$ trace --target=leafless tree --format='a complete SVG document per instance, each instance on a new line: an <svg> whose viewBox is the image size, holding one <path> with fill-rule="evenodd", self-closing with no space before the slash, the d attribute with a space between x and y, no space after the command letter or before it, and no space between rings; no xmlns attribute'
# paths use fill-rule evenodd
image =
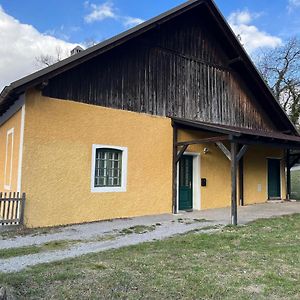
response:
<svg viewBox="0 0 300 300"><path fill-rule="evenodd" d="M47 67L56 63L60 61L65 57L71 56L70 55L69 53L65 53L65 56L63 50L60 46L57 46L55 49L55 55L43 54L37 57L35 57L36 63L38 67Z"/></svg>
<svg viewBox="0 0 300 300"><path fill-rule="evenodd" d="M271 88L276 98L290 117L293 122L297 125L299 125L300 109L300 40L295 37L289 40L283 45L274 49L265 52L258 56L257 65L264 78Z"/></svg>

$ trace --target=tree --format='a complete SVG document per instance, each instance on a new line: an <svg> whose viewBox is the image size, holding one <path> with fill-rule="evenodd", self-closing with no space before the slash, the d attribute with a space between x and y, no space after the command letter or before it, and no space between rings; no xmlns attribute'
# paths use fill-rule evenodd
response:
<svg viewBox="0 0 300 300"><path fill-rule="evenodd" d="M64 57L62 48L59 46L58 45L55 49L55 55L43 54L37 57L35 57L36 62L38 67L47 67L56 63L62 60ZM66 53L65 55L66 57L70 56L70 54Z"/></svg>
<svg viewBox="0 0 300 300"><path fill-rule="evenodd" d="M48 67L60 61L65 58L69 57L71 54L70 52L66 51L64 52L62 48L59 46L58 45L55 49L55 55L45 54L40 54L39 56L35 57L36 65L39 67ZM97 43L94 39L90 38L87 38L83 44L85 49L89 48L97 44Z"/></svg>
<svg viewBox="0 0 300 300"><path fill-rule="evenodd" d="M265 80L271 88L277 100L282 106L287 113L294 124L298 126L299 125L300 111L300 40L294 37L290 39L283 45L271 50L266 51L259 56L257 65Z"/></svg>

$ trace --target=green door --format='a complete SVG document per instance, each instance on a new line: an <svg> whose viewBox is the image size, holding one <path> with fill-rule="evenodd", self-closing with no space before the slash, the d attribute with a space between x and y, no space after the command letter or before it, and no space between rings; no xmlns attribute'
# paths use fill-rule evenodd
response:
<svg viewBox="0 0 300 300"><path fill-rule="evenodd" d="M278 159L268 159L268 198L271 199L279 199L281 198L281 194L280 165L280 160Z"/></svg>
<svg viewBox="0 0 300 300"><path fill-rule="evenodd" d="M179 166L179 210L192 210L193 206L192 204L193 202L193 184L192 180L193 176L193 157L191 156L185 156L185 155L180 159Z"/></svg>

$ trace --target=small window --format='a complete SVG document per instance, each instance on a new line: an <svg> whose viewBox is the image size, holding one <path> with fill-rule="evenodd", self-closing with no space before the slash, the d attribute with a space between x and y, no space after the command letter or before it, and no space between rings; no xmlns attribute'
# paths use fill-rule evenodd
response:
<svg viewBox="0 0 300 300"><path fill-rule="evenodd" d="M126 189L127 159L127 148L121 147L117 147L101 145L93 145L92 162L92 186L91 188L92 192L119 192L127 190Z"/></svg>
<svg viewBox="0 0 300 300"><path fill-rule="evenodd" d="M122 163L121 165L122 159L122 151L118 150L108 149L102 148L104 149L96 149L95 174L95 180L94 187L121 186L121 175Z"/></svg>

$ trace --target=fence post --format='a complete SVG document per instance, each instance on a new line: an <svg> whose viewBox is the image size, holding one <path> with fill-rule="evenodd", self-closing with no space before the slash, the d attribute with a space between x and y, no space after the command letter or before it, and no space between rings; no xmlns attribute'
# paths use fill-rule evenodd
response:
<svg viewBox="0 0 300 300"><path fill-rule="evenodd" d="M26 193L22 193L21 207L20 216L20 225L24 225L24 215L25 205Z"/></svg>

